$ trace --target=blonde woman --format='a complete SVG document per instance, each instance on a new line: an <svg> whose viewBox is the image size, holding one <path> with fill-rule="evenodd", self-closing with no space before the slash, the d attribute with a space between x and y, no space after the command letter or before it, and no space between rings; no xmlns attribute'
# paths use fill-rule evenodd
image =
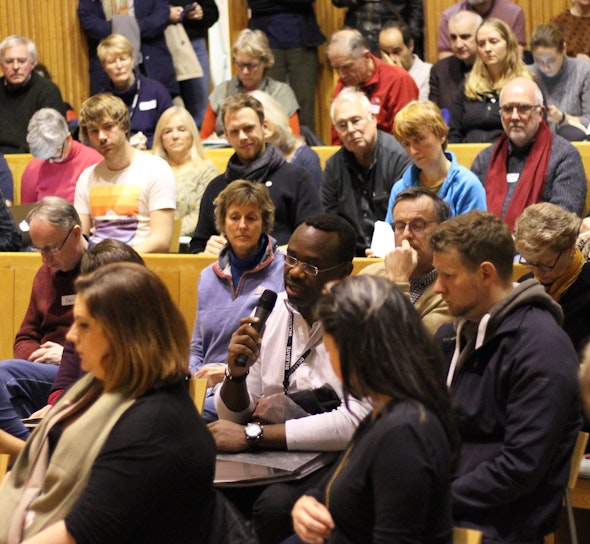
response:
<svg viewBox="0 0 590 544"><path fill-rule="evenodd" d="M206 159L195 122L190 113L184 108L173 106L165 111L160 118L155 130L153 153L167 161L170 165L174 173L176 181L176 216L182 219L181 236L191 236L197 223L201 199L205 189L211 180L220 173L211 162Z"/></svg>
<svg viewBox="0 0 590 544"><path fill-rule="evenodd" d="M494 142L503 131L499 109L499 93L507 82L517 77L524 77L532 79L532 75L520 57L518 43L515 35L508 25L499 19L489 18L482 23L476 33L477 57L462 90L458 92L451 112L449 142L458 143Z"/></svg>

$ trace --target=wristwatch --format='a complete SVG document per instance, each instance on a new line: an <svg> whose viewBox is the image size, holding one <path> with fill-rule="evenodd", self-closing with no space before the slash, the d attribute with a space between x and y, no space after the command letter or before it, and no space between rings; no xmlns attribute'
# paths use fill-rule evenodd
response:
<svg viewBox="0 0 590 544"><path fill-rule="evenodd" d="M257 442L261 440L263 436L263 426L258 422L251 422L245 425L244 431L246 439L249 443L253 443Z"/></svg>
<svg viewBox="0 0 590 544"><path fill-rule="evenodd" d="M247 372L241 376L237 377L233 376L230 372L229 369L229 365L226 365L225 370L225 379L228 381L238 384L245 382L249 372Z"/></svg>

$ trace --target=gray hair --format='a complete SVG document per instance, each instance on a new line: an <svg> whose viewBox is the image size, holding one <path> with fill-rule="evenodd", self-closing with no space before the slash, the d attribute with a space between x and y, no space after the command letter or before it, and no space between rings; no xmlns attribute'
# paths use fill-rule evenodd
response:
<svg viewBox="0 0 590 544"><path fill-rule="evenodd" d="M331 49L335 46L343 46L348 56L354 58L358 58L364 55L366 51L370 50L367 40L364 37L359 30L347 28L333 33L326 48L326 54L329 56Z"/></svg>
<svg viewBox="0 0 590 544"><path fill-rule="evenodd" d="M334 111L337 103L342 102L340 101L351 103L360 103L368 116L372 111L371 104L367 96L363 93L352 87L345 87L333 100L330 109L330 116L333 124L335 122L334 115Z"/></svg>
<svg viewBox="0 0 590 544"><path fill-rule="evenodd" d="M32 62L35 64L37 63L37 52L36 47L33 41L23 36L19 35L12 35L5 38L0 44L0 59L4 59L4 54L9 48L21 45L26 45L28 50L29 56Z"/></svg>
<svg viewBox="0 0 590 544"><path fill-rule="evenodd" d="M520 85L525 86L529 85L533 87L534 96L536 101L537 105L543 105L544 103L543 94L538 85L533 81L523 77L516 77L505 84L500 93L499 100L501 105L503 97L506 87L514 85Z"/></svg>
<svg viewBox="0 0 590 544"><path fill-rule="evenodd" d="M466 10L462 10L452 15L449 19L448 24L457 23L464 19L471 19L473 27L474 36L477 29L483 22L483 18L478 14L474 12Z"/></svg>
<svg viewBox="0 0 590 544"><path fill-rule="evenodd" d="M31 118L28 125L28 130L26 138L31 153L35 158L46 160L54 156L69 135L69 131L67 123L64 117L57 110L50 108L42 108L35 113Z"/></svg>
<svg viewBox="0 0 590 544"><path fill-rule="evenodd" d="M31 223L32 219L37 218L42 219L61 228L65 233L76 225L81 225L81 220L76 210L72 204L63 198L52 196L48 196L39 201L28 214L26 219L27 223Z"/></svg>

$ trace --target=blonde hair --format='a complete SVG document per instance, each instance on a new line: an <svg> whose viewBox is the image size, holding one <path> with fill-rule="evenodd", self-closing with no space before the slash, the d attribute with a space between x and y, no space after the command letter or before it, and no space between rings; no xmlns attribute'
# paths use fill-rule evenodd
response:
<svg viewBox="0 0 590 544"><path fill-rule="evenodd" d="M176 106L172 106L163 112L159 119L155 129L152 150L153 154L160 157L168 162L168 155L162 143L162 134L166 126L174 116L179 116L181 121L192 137L192 143L189 152L189 161L197 166L203 163L206 159L205 152L199 136L198 130L194 120L188 111L184 108Z"/></svg>
<svg viewBox="0 0 590 544"><path fill-rule="evenodd" d="M232 56L234 61L238 51L253 57L260 58L264 66L264 72L274 65L275 60L266 35L263 31L259 30L244 29L240 33L237 38L232 47Z"/></svg>
<svg viewBox="0 0 590 544"><path fill-rule="evenodd" d="M431 131L438 139L444 138L443 149L446 148L449 129L443 118L439 107L433 101L411 101L398 112L394 118L393 133L397 140L401 142L407 138L422 135Z"/></svg>
<svg viewBox="0 0 590 544"><path fill-rule="evenodd" d="M91 96L82 105L79 116L79 125L83 139L88 139L88 125L99 125L109 118L117 124L128 136L130 128L130 121L129 112L127 107L123 100L110 93L102 93Z"/></svg>
<svg viewBox="0 0 590 544"><path fill-rule="evenodd" d="M106 391L117 390L127 397L136 398L155 387L184 380L188 376L189 336L187 327L181 312L174 303L165 285L156 274L140 264L132 263L116 263L103 266L92 273L79 277L76 282L77 296L82 298L91 317L99 323L109 343L109 356L103 363L105 373L104 386Z"/></svg>
<svg viewBox="0 0 590 544"><path fill-rule="evenodd" d="M514 33L508 25L499 19L493 18L488 18L477 28L476 39L479 32L485 25L494 28L506 43L507 53L504 62L504 69L502 75L498 81L493 82L486 66L479 55L477 53L473 67L466 81L464 95L471 100L482 101L485 95L495 93L499 93L505 84L509 81L517 77L524 77L528 79L532 79L531 73L520 57L517 39Z"/></svg>
<svg viewBox="0 0 590 544"><path fill-rule="evenodd" d="M270 142L278 148L283 153L289 153L296 149L298 145L303 142L303 138L299 138L293 134L292 130L289 124L289 118L283 106L273 97L264 91L256 90L247 93L259 100L263 107L265 120L272 125L273 131Z"/></svg>
<svg viewBox="0 0 590 544"><path fill-rule="evenodd" d="M112 54L126 54L133 57L133 47L130 41L122 35L116 34L112 34L100 41L97 47L97 55L101 63L105 62L106 57Z"/></svg>

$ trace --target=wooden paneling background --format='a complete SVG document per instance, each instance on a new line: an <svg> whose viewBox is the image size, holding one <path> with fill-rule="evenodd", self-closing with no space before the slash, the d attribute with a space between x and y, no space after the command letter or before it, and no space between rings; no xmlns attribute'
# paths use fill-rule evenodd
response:
<svg viewBox="0 0 590 544"><path fill-rule="evenodd" d="M40 61L47 65L66 100L78 110L88 93L88 68L86 44L78 23L76 14L77 0L0 0L0 38L16 33L23 34L34 40L37 45ZM317 92L317 124L319 136L329 142L329 105L333 89L334 77L325 56L325 47L321 47L319 52L321 63L321 70ZM517 0L525 12L528 37L536 26L548 21L551 17L566 10L570 4L569 0ZM426 47L426 59L432 62L437 59L436 39L441 11L455 3L455 0L424 0ZM331 0L315 0L316 15L326 37L342 26L344 10L332 7ZM246 0L228 0L232 40L247 21Z"/></svg>

